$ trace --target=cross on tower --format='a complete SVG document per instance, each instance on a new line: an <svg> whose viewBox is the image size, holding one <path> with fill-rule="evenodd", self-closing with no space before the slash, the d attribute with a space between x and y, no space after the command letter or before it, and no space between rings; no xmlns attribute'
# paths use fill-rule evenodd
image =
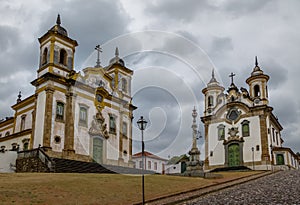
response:
<svg viewBox="0 0 300 205"><path fill-rule="evenodd" d="M101 49L100 45L97 45L95 48L96 51L97 49L97 60L95 68L96 67L100 67L100 52L102 52L102 47Z"/></svg>
<svg viewBox="0 0 300 205"><path fill-rule="evenodd" d="M235 84L233 82L233 78L235 75L236 74L232 73L228 76L231 78L231 84Z"/></svg>

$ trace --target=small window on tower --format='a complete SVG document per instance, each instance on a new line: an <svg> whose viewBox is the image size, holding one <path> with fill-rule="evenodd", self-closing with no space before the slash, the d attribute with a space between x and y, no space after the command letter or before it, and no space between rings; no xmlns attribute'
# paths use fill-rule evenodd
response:
<svg viewBox="0 0 300 205"><path fill-rule="evenodd" d="M213 98L213 96L208 96L208 105L209 107L214 105Z"/></svg>
<svg viewBox="0 0 300 205"><path fill-rule="evenodd" d="M21 122L20 131L26 130L25 129L25 125L26 115L22 115L21 118Z"/></svg>
<svg viewBox="0 0 300 205"><path fill-rule="evenodd" d="M125 122L123 122L122 127L122 135L125 137L127 137L127 123Z"/></svg>
<svg viewBox="0 0 300 205"><path fill-rule="evenodd" d="M60 102L57 102L56 111L56 120L60 120L60 121L64 120L64 103Z"/></svg>
<svg viewBox="0 0 300 205"><path fill-rule="evenodd" d="M260 89L259 85L255 85L254 88L254 97L260 97Z"/></svg>
<svg viewBox="0 0 300 205"><path fill-rule="evenodd" d="M45 65L47 62L48 49L46 47L43 52L42 59L42 65Z"/></svg>
<svg viewBox="0 0 300 205"><path fill-rule="evenodd" d="M123 92L127 92L127 86L128 88L127 84L127 80L124 78L122 78L122 90Z"/></svg>
<svg viewBox="0 0 300 205"><path fill-rule="evenodd" d="M59 54L60 59L59 57L59 63L65 65L66 66L67 61L66 63L67 59L67 52L63 49L60 50L60 56Z"/></svg>

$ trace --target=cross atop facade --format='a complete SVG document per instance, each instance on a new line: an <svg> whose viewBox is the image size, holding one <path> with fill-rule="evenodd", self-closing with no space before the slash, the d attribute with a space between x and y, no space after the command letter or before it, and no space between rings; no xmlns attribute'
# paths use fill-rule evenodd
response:
<svg viewBox="0 0 300 205"><path fill-rule="evenodd" d="M233 82L233 78L235 75L235 74L231 72L232 73L228 76L231 78L231 84L235 84Z"/></svg>
<svg viewBox="0 0 300 205"><path fill-rule="evenodd" d="M97 60L95 68L96 67L101 67L100 62L100 52L102 52L102 47L101 49L100 45L97 45L95 48L96 51L97 49Z"/></svg>

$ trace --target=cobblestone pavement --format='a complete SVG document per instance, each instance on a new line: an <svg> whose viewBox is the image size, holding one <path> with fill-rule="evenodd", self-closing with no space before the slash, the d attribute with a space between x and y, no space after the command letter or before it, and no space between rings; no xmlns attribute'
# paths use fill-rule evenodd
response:
<svg viewBox="0 0 300 205"><path fill-rule="evenodd" d="M207 205L212 204L214 205L219 204L225 205L226 204L230 205L235 204L246 204L253 205L266 204L270 205L295 204L300 205L300 170L292 170L290 171L283 171L261 178L242 184L203 196L187 202L181 203L187 205L199 205L203 204Z"/></svg>

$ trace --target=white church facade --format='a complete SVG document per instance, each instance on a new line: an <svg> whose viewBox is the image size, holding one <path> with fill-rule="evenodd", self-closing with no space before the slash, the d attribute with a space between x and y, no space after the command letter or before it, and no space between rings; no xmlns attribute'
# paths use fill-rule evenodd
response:
<svg viewBox="0 0 300 205"><path fill-rule="evenodd" d="M119 58L119 51L116 47L115 55L110 61L108 66L102 67L98 58L96 66L84 68L81 73L74 70L74 55L77 42L69 37L66 29L61 26L60 16L58 15L56 24L39 39L40 47L40 61L36 79L30 83L35 87L35 93L22 101L20 93L16 104L12 106L15 115L0 122L0 158L4 160L8 153L14 150L27 150L42 147L50 157L54 157L86 161L93 161L103 164L108 164L124 166L132 166L132 128L133 110L137 108L131 103L131 82L133 71L126 67L124 61ZM100 46L95 48L100 52Z"/></svg>
<svg viewBox="0 0 300 205"><path fill-rule="evenodd" d="M283 169L299 169L299 157L290 149L283 146L283 140L281 133L283 128L277 118L273 113L273 108L269 106L268 86L267 86L269 78L259 66L256 58L255 67L246 81L250 89L242 88L238 89L233 80L233 72L230 76L232 79L231 84L225 93L225 87L222 87L216 79L213 71L211 80L202 91L205 97L205 104L204 115L200 118L204 124L205 136L205 157L204 166L207 171L216 168L242 166L246 166L252 169L261 170L270 170L274 168Z"/></svg>

